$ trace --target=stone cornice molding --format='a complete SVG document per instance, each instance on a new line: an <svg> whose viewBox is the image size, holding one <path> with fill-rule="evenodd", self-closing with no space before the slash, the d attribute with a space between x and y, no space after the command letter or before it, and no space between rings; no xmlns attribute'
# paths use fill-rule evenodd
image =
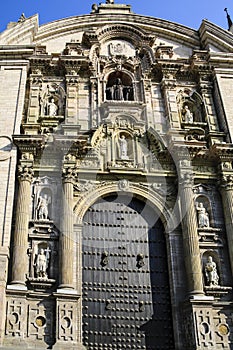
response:
<svg viewBox="0 0 233 350"><path fill-rule="evenodd" d="M149 32L153 35L161 35L161 33L166 37L170 39L174 39L183 44L184 42L191 47L199 47L199 37L197 31L176 23L147 16L138 15L130 13L124 14L98 14L94 14L81 16L77 16L59 20L40 26L35 39L35 43L44 43L49 39L63 36L71 32L82 32L86 26L98 28L102 27L104 23L110 25L114 25L118 22L130 26L141 26L144 32Z"/></svg>
<svg viewBox="0 0 233 350"><path fill-rule="evenodd" d="M231 144L214 144L210 149L210 155L213 157L215 157L221 161L233 161L233 145Z"/></svg>
<svg viewBox="0 0 233 350"><path fill-rule="evenodd" d="M0 45L17 44L22 43L27 44L31 44L33 41L36 34L38 30L38 16L37 14L27 18L22 22L14 23L12 23L12 22L8 24L8 28L0 34Z"/></svg>
<svg viewBox="0 0 233 350"><path fill-rule="evenodd" d="M204 48L208 48L209 44L219 49L220 51L224 52L233 52L233 38L232 33L230 33L226 30L225 30L206 20L203 20L201 25L199 29L199 32L202 45Z"/></svg>
<svg viewBox="0 0 233 350"><path fill-rule="evenodd" d="M46 136L44 135L14 135L13 138L13 142L22 153L31 153L34 155L38 154L38 152L41 152L44 148L46 140Z"/></svg>

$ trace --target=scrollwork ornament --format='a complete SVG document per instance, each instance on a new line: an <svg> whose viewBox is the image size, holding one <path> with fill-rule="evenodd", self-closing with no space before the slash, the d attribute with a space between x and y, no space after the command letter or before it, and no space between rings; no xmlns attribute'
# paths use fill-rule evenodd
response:
<svg viewBox="0 0 233 350"><path fill-rule="evenodd" d="M20 181L29 181L31 183L33 179L34 173L33 168L26 165L24 166L19 166L18 169L18 177Z"/></svg>

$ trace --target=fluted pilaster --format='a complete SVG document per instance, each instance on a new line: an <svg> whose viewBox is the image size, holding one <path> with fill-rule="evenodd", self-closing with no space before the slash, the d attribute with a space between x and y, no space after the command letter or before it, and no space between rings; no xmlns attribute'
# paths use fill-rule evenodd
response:
<svg viewBox="0 0 233 350"><path fill-rule="evenodd" d="M197 225L196 214L195 208L193 200L193 193L192 188L193 184L192 175L187 174L182 176L180 183L181 210L182 212L183 236L185 263L188 279L189 291L190 295L204 294L203 293L202 270L200 254L198 235Z"/></svg>
<svg viewBox="0 0 233 350"><path fill-rule="evenodd" d="M61 226L60 247L60 251L61 269L60 267L61 275L60 284L59 288L67 288L74 289L74 273L73 269L74 263L73 264L74 254L74 234L73 205L73 183L75 175L72 169L65 169L63 175L63 191L62 214Z"/></svg>
<svg viewBox="0 0 233 350"><path fill-rule="evenodd" d="M23 167L19 167L19 187L17 203L15 227L13 249L13 254L12 277L12 284L18 284L25 285L26 275L28 268L28 259L27 255L28 241L28 232L29 214L29 210L31 198L30 194L31 190L31 182L33 178L33 170L29 167L25 166Z"/></svg>
<svg viewBox="0 0 233 350"><path fill-rule="evenodd" d="M228 241L228 245L229 253L230 260L232 273L233 273L233 175L225 175L227 176L222 176L221 181L221 187L220 185L221 190L225 220L225 224Z"/></svg>

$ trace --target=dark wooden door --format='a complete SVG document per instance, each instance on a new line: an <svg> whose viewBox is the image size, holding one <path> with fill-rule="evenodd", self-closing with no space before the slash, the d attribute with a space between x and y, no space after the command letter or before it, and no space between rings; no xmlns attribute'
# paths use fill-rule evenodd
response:
<svg viewBox="0 0 233 350"><path fill-rule="evenodd" d="M162 225L160 220L155 220L156 215L154 211L136 198L129 198L125 196L112 196L100 200L90 207L84 218L83 239L83 341L88 350L113 349L155 349L160 350L167 349L174 350L171 307L166 248L165 238Z"/></svg>

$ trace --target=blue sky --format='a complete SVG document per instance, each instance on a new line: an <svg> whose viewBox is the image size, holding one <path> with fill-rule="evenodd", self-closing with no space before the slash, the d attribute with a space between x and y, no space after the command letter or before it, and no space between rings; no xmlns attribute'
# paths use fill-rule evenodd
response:
<svg viewBox="0 0 233 350"><path fill-rule="evenodd" d="M115 0L115 3L131 4L133 12L143 14L176 22L190 27L194 29L198 29L201 23L202 19L206 19L227 30L226 14L223 9L227 7L233 21L233 0L194 0L196 1L181 0ZM0 31L6 29L7 23L17 21L23 11L27 17L37 13L39 14L39 22L42 24L55 20L71 16L90 13L91 7L95 0L2 0L1 8L0 27Z"/></svg>

